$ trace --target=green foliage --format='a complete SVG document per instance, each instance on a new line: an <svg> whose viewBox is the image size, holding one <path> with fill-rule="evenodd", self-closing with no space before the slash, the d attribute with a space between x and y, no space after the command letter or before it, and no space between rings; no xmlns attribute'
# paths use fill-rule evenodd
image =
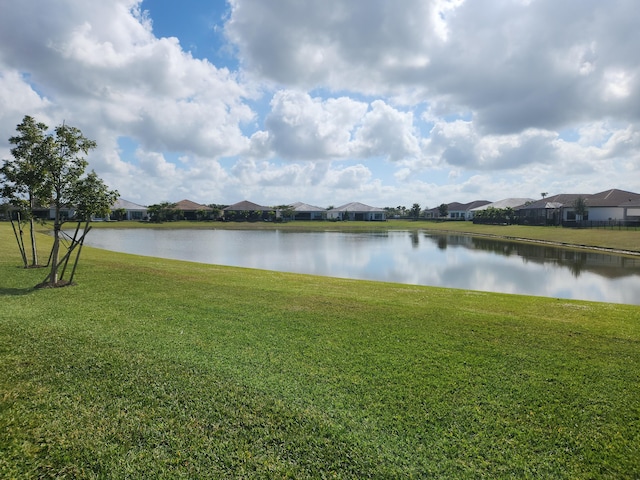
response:
<svg viewBox="0 0 640 480"><path fill-rule="evenodd" d="M127 211L125 208L119 208L112 211L112 217L114 220L121 221L126 219Z"/></svg>
<svg viewBox="0 0 640 480"><path fill-rule="evenodd" d="M501 208L489 207L485 209L474 212L474 223L495 224L512 224L517 222L517 217L515 212L512 207Z"/></svg>
<svg viewBox="0 0 640 480"><path fill-rule="evenodd" d="M45 139L45 133L48 128L46 124L37 122L28 114L16 128L18 135L9 138L9 142L13 145L11 152L13 159L4 160L0 170L1 196L7 198L11 204L19 208L23 215L28 218L32 215L32 210L40 204L44 204L48 198L41 190L42 181L45 175L44 162L40 148Z"/></svg>
<svg viewBox="0 0 640 480"><path fill-rule="evenodd" d="M280 219L284 221L293 219L295 214L295 209L290 205L279 205L274 207L273 215L270 211L271 220L276 220L276 212L280 212Z"/></svg>
<svg viewBox="0 0 640 480"><path fill-rule="evenodd" d="M419 218L421 210L421 208L419 204L418 203L414 203L411 208L410 213L411 217L415 220Z"/></svg>
<svg viewBox="0 0 640 480"><path fill-rule="evenodd" d="M158 204L150 205L147 209L150 221L156 223L161 223L169 221L176 221L182 219L182 212L176 208L177 204L169 202L162 202Z"/></svg>
<svg viewBox="0 0 640 480"><path fill-rule="evenodd" d="M640 476L640 436L638 428L640 365L638 307L326 278L161 260L86 249L86 280L72 291L31 290L35 271L13 268L16 254L8 249L9 225L0 224L0 290L3 300L0 321L0 478L635 478Z"/></svg>
<svg viewBox="0 0 640 480"><path fill-rule="evenodd" d="M449 212L448 209L448 205L444 203L443 203L438 206L439 217L447 217Z"/></svg>
<svg viewBox="0 0 640 480"><path fill-rule="evenodd" d="M76 219L88 221L93 215L107 216L111 206L118 196L117 192L109 190L94 172L84 176L88 163L83 156L96 147L96 143L84 137L79 129L63 124L55 128L54 134L46 135L47 126L43 123L38 123L31 117L27 115L17 127L18 134L8 140L15 146L11 149L13 160L5 160L0 171L0 179L2 183L2 196L7 198L31 219L31 228L33 264L37 263L36 245L33 226L34 209L40 205L48 208L51 203L55 209L54 243L50 257L51 271L46 283L53 285L58 284L59 231L66 218L62 211L63 208L75 209ZM21 251L24 253L20 237L16 235Z"/></svg>
<svg viewBox="0 0 640 480"><path fill-rule="evenodd" d="M79 180L75 183L73 196L75 207L75 218L78 220L89 221L93 217L104 218L108 218L112 207L119 195L117 191L111 191L97 175L93 170L87 176Z"/></svg>
<svg viewBox="0 0 640 480"><path fill-rule="evenodd" d="M576 215L576 220L581 220L587 215L588 211L588 207L586 199L582 196L578 196L574 201L572 205Z"/></svg>
<svg viewBox="0 0 640 480"><path fill-rule="evenodd" d="M29 221L30 230L32 266L37 266L38 262L37 244L34 232L34 211L36 207L43 205L48 206L48 198L42 187L42 182L46 175L43 156L40 149L45 139L45 133L48 128L46 124L37 122L28 114L16 128L19 135L10 137L9 141L13 146L11 152L13 159L5 160L0 168L0 197L4 197L15 208L20 221ZM19 247L23 255L23 263L26 268L28 263L22 237L17 237Z"/></svg>

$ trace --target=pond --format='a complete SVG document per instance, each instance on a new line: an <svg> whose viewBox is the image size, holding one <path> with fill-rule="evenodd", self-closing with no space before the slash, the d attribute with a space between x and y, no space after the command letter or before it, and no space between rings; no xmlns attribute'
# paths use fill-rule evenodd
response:
<svg viewBox="0 0 640 480"><path fill-rule="evenodd" d="M220 230L94 229L87 237L85 244L103 249L149 256L205 263L336 277L507 293L630 304L640 304L640 259L606 254L594 251L564 249L540 244L512 242L464 235L447 235L424 231L394 231L370 233L265 231Z"/></svg>

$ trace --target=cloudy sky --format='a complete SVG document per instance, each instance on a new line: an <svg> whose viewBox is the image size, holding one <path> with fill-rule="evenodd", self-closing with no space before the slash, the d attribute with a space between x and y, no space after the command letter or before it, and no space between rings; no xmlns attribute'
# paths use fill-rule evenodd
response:
<svg viewBox="0 0 640 480"><path fill-rule="evenodd" d="M0 1L0 156L9 158L9 138L26 113L53 127L63 122L78 127L100 146L89 155L90 166L125 199L144 204L187 199L203 203L229 204L246 199L266 206L301 201L323 207L357 201L380 207L417 204L430 208L444 202L513 197L540 197L540 193L594 193L611 188L640 191L640 12L636 0L402 0L47 0Z"/></svg>

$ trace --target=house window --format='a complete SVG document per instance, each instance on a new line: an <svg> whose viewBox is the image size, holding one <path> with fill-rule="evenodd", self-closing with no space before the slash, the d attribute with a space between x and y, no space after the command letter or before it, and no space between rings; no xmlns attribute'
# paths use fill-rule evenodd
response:
<svg viewBox="0 0 640 480"><path fill-rule="evenodd" d="M575 221L576 219L576 215L575 211L571 210L569 211L567 211L567 220L570 221ZM582 216L582 220L584 220L584 221L588 220L588 211Z"/></svg>

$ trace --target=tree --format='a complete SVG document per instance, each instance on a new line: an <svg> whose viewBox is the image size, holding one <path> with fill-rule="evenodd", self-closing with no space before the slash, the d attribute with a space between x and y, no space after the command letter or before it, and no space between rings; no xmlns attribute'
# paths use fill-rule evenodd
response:
<svg viewBox="0 0 640 480"><path fill-rule="evenodd" d="M588 208L587 204L586 199L579 195L574 201L572 206L573 206L576 216L576 221L581 221L586 216L588 212Z"/></svg>
<svg viewBox="0 0 640 480"><path fill-rule="evenodd" d="M221 216L223 211L226 206L227 205L215 204L209 204L211 205L207 205L211 208L211 215L212 219L216 220L220 219Z"/></svg>
<svg viewBox="0 0 640 480"><path fill-rule="evenodd" d="M542 192L541 195L542 198L544 199L548 194L548 192Z"/></svg>
<svg viewBox="0 0 640 480"><path fill-rule="evenodd" d="M438 210L440 218L441 217L447 217L448 215L448 205L444 203L442 203L442 204L438 206Z"/></svg>
<svg viewBox="0 0 640 480"><path fill-rule="evenodd" d="M125 220L127 217L127 209L125 208L119 208L112 211L112 219L119 221Z"/></svg>
<svg viewBox="0 0 640 480"><path fill-rule="evenodd" d="M44 177L43 168L43 159L40 154L40 148L45 138L45 133L48 128L44 123L36 122L33 117L26 115L17 127L18 135L9 138L9 142L15 146L10 150L14 160L5 160L0 170L0 180L2 184L1 195L8 199L9 203L18 209L18 226L21 236L15 235L21 251L25 268L29 266L22 236L21 220L28 220L30 228L31 251L32 255L31 266L38 266L38 256L34 224L35 219L34 210L43 199L43 193L40 188Z"/></svg>
<svg viewBox="0 0 640 480"><path fill-rule="evenodd" d="M278 210L280 213L280 220L283 221L289 220L293 220L295 213L295 209L290 205L282 204L284 205L279 205L274 207L274 221Z"/></svg>
<svg viewBox="0 0 640 480"><path fill-rule="evenodd" d="M96 147L96 143L86 138L78 128L68 126L63 124L55 128L55 133L46 137L37 149L43 164L43 178L39 188L42 195L50 198L55 210L54 229L54 240L51 256L51 272L40 286L58 286L69 283L62 282L59 273L59 267L67 262L73 249L81 245L89 229L89 222L93 216L107 216L111 206L118 196L117 191L111 191L93 171L88 175L84 175L88 163L83 156ZM60 263L60 244L61 228L66 219L62 214L63 209L75 209L75 219L86 223L83 235L78 240L75 235L66 254ZM76 265L80 254L80 249L77 250Z"/></svg>
<svg viewBox="0 0 640 480"><path fill-rule="evenodd" d="M156 223L161 223L167 221L173 221L180 217L181 212L176 208L178 204L167 202L162 202L159 204L150 205L147 209L150 221Z"/></svg>
<svg viewBox="0 0 640 480"><path fill-rule="evenodd" d="M420 205L418 203L414 203L411 208L410 213L414 220L416 220L419 218L421 209Z"/></svg>

